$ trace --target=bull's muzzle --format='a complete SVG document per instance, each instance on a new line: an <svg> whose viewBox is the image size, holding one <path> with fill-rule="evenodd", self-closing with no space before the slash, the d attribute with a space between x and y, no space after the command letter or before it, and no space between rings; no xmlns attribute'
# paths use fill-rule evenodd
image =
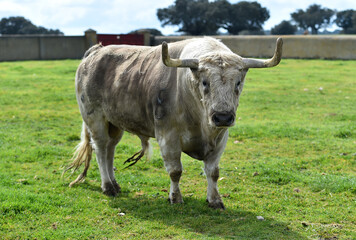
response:
<svg viewBox="0 0 356 240"><path fill-rule="evenodd" d="M215 125L215 126L220 127L229 127L233 125L235 119L235 115L232 113L221 112L217 112L212 115L212 120Z"/></svg>

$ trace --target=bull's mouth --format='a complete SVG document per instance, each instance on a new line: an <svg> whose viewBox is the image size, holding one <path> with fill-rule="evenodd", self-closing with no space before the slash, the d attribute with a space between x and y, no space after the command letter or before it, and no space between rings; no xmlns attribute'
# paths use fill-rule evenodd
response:
<svg viewBox="0 0 356 240"><path fill-rule="evenodd" d="M235 121L235 114L234 114L231 112L216 112L211 115L211 120L213 124L217 127L222 127L224 128L233 126Z"/></svg>

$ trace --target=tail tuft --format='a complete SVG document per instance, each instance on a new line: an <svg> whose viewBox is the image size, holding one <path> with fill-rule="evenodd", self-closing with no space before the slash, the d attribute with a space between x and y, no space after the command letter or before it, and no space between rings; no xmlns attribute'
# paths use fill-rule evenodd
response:
<svg viewBox="0 0 356 240"><path fill-rule="evenodd" d="M124 162L124 164L129 163L130 163L129 165L124 168L125 169L130 167L137 163L145 154L149 161L152 157L153 153L152 147L149 141L149 138L141 136L139 136L141 140L142 149Z"/></svg>
<svg viewBox="0 0 356 240"><path fill-rule="evenodd" d="M69 186L70 187L77 183L82 182L85 178L87 174L88 169L90 165L90 160L91 162L93 148L90 142L90 135L88 130L87 127L83 121L83 123L81 141L77 146L72 159L72 163L64 170L63 174L69 170L71 170L73 174L84 162L85 166L83 171L77 178L77 179L70 183Z"/></svg>

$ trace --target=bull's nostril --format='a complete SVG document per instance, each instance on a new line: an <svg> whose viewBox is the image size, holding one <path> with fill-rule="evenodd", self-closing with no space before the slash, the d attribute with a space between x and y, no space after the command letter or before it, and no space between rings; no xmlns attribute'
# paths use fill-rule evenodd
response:
<svg viewBox="0 0 356 240"><path fill-rule="evenodd" d="M228 125L232 124L232 123L234 119L232 115L230 115L227 120Z"/></svg>
<svg viewBox="0 0 356 240"><path fill-rule="evenodd" d="M216 125L217 124L220 122L219 118L215 113L213 116L213 121Z"/></svg>
<svg viewBox="0 0 356 240"><path fill-rule="evenodd" d="M234 121L234 115L229 113L215 113L212 117L212 119L216 126L230 126Z"/></svg>

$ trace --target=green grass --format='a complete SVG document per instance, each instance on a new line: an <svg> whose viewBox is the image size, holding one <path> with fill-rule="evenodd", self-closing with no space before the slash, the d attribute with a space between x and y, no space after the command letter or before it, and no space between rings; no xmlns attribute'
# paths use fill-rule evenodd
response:
<svg viewBox="0 0 356 240"><path fill-rule="evenodd" d="M180 205L170 205L167 200L169 187L169 178L165 171L158 147L155 141L153 160L140 162L129 169L123 170L123 161L141 148L137 137L126 133L116 151L115 162L117 178L123 192L114 199L101 194L99 170L94 160L85 182L72 188L67 185L78 175L61 177L63 166L69 163L73 149L78 144L81 128L81 119L75 99L74 82L75 71L79 60L62 61L0 62L0 239L214 239L356 239L356 80L355 73L356 61L283 60L278 67L270 69L251 69L247 76L245 87L237 114L238 120L236 126L231 129L228 144L221 161L219 188L227 210L221 211L208 208L205 201L207 185L200 161L183 156L184 173L180 183L185 203ZM255 216L263 216L266 220L258 221Z"/></svg>

